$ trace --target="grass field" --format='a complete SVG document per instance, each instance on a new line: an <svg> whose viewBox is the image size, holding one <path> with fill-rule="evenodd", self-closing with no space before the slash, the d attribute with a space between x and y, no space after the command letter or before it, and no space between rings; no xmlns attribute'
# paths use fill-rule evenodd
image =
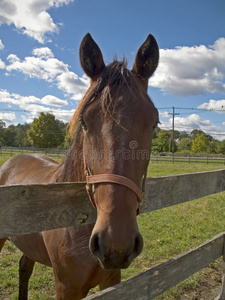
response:
<svg viewBox="0 0 225 300"><path fill-rule="evenodd" d="M225 230L225 192L209 196L183 204L139 216L138 219L139 227L144 239L145 245L142 253L132 264L127 270L123 270L122 275L124 281L189 249L195 247L205 241L213 237L217 234ZM0 256L0 299L17 299L18 295L18 263L21 253L8 241ZM49 300L55 298L54 283L51 269L36 263L34 272L30 281L29 294L29 299L34 299ZM211 279L216 281L220 280L220 273L218 273L219 263L216 262L206 269L196 274L178 286L158 298L161 299L180 299L178 294L185 295L198 289L199 285L205 284L206 280ZM180 174L214 170L223 168L225 166L202 164L163 163L151 162L149 169L148 176L159 176ZM0 156L0 166L6 158ZM203 298L187 298L182 299L205 299Z"/></svg>

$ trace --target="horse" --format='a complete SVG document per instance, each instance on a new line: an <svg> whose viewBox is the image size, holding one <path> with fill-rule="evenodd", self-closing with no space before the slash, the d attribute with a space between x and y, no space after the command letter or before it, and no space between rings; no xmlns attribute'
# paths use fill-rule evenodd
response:
<svg viewBox="0 0 225 300"><path fill-rule="evenodd" d="M0 185L69 182L87 181L87 191L91 201L97 212L96 224L58 229L29 234L10 237L11 240L23 253L19 263L19 300L25 300L28 296L28 284L35 262L38 262L53 268L56 290L56 298L62 300L77 300L86 297L90 289L98 285L101 290L119 283L121 279L121 269L129 267L132 260L140 254L143 248L143 239L138 229L137 218L141 208L142 195L149 159L154 131L159 121L158 112L147 93L148 85L148 80L156 70L159 59L159 49L155 39L150 33L137 52L132 70L128 70L126 58L119 62L115 57L112 63L106 66L100 49L89 33L84 36L80 46L79 55L81 65L85 73L90 79L90 86L77 108L69 124L69 132L71 144L65 157L60 163L45 155L18 155L7 161L0 169ZM1 250L7 238L1 238L0 245Z"/></svg>

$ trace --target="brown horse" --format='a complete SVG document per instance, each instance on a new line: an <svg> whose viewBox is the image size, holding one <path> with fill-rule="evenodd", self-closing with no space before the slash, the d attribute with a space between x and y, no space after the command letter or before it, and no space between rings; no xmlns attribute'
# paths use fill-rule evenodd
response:
<svg viewBox="0 0 225 300"><path fill-rule="evenodd" d="M115 59L113 63L105 66L101 51L90 35L86 34L80 46L80 60L82 67L91 80L90 86L70 122L71 146L64 160L59 164L49 157L42 155L20 155L9 160L0 168L0 185L66 182L70 182L88 180L90 198L97 210L97 219L94 225L59 229L19 236L11 237L12 241L23 253L20 263L19 299L27 299L28 283L35 262L39 262L53 268L56 286L57 299L80 299L86 296L89 290L98 285L103 289L120 282L120 269L128 267L133 259L141 253L143 246L143 241L138 229L136 217L140 208L141 196L140 188L148 166L153 134L158 121L158 114L157 110L147 94L148 79L154 72L158 66L159 52L157 42L153 36L149 35L137 53L133 68L130 72L126 67L126 61L119 62ZM0 239L0 251L6 240Z"/></svg>

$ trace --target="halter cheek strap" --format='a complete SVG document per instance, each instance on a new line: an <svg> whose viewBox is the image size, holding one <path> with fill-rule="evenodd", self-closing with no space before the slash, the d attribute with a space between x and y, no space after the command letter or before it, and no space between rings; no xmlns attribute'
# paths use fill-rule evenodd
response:
<svg viewBox="0 0 225 300"><path fill-rule="evenodd" d="M92 175L90 170L86 162L84 148L84 142L83 144L83 160L86 173L86 182L87 182L86 186L86 190L88 194L90 201L92 204L94 208L96 208L96 204L94 198L93 185L96 184L109 183L121 185L126 187L135 193L137 197L138 206L137 211L137 215L140 214L142 206L142 200L144 197L146 179L147 173L147 169L143 177L142 182L142 187L141 189L130 179L126 177L120 175L114 174L104 174Z"/></svg>

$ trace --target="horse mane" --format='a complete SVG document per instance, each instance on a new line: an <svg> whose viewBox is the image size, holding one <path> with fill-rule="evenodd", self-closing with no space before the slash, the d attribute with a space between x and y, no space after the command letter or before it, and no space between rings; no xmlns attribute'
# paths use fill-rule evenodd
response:
<svg viewBox="0 0 225 300"><path fill-rule="evenodd" d="M130 94L123 101L122 108L120 102L120 109L124 108L129 100L130 96L134 93L134 89L137 89L138 83L134 84L137 80L133 73L127 69L127 61L125 58L120 62L114 57L114 61L105 68L98 80L91 85L84 96L76 110L68 126L68 131L69 137L72 142L67 154L61 164L59 174L57 180L59 182L63 182L84 181L86 175L84 171L83 154L83 140L82 117L86 107L96 101L98 101L103 113L107 115L115 121L118 125L124 129L119 123L116 117L118 112L117 108L117 104L121 87L124 86L129 87Z"/></svg>

